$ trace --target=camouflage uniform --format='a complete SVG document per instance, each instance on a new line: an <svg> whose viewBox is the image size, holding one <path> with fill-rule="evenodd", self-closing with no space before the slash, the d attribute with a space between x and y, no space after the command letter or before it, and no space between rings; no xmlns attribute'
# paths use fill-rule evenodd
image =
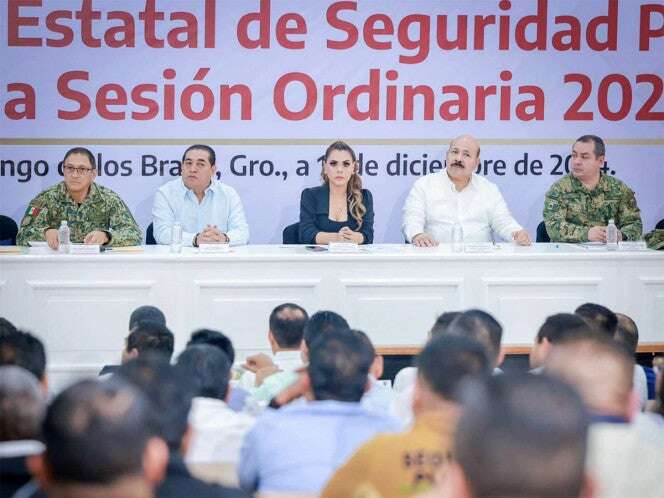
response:
<svg viewBox="0 0 664 498"><path fill-rule="evenodd" d="M92 183L87 198L79 205L69 195L64 182L61 182L45 190L31 201L22 220L17 237L17 245L28 245L29 241L45 241L44 232L48 229L58 229L62 220L67 220L71 233L71 242L82 243L86 235L93 231L104 231L110 234L111 239L108 245L117 246L141 245L142 234L127 206L116 193L105 187Z"/></svg>
<svg viewBox="0 0 664 498"><path fill-rule="evenodd" d="M624 239L633 241L641 238L643 229L640 213L633 191L618 179L602 174L596 187L591 191L585 188L579 180L570 174L555 183L546 194L543 214L547 232L552 242L588 242L588 230L594 226L605 226L613 218Z"/></svg>
<svg viewBox="0 0 664 498"><path fill-rule="evenodd" d="M664 229L655 229L644 236L648 247L651 249L660 250L664 250Z"/></svg>

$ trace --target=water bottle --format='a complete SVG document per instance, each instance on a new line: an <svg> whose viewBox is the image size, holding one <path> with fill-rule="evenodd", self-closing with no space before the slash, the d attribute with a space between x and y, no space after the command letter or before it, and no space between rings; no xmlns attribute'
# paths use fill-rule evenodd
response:
<svg viewBox="0 0 664 498"><path fill-rule="evenodd" d="M69 251L71 241L70 240L70 229L66 220L62 220L60 226L58 230L58 243L59 241L58 251L62 253L68 253Z"/></svg>
<svg viewBox="0 0 664 498"><path fill-rule="evenodd" d="M460 223L456 223L453 227L452 234L452 252L464 252L464 240L463 229Z"/></svg>
<svg viewBox="0 0 664 498"><path fill-rule="evenodd" d="M180 222L176 222L172 225L171 232L171 236L170 253L180 253L182 248L182 226Z"/></svg>
<svg viewBox="0 0 664 498"><path fill-rule="evenodd" d="M615 224L614 219L610 219L606 228L606 239L607 249L611 251L617 250L618 246L618 230Z"/></svg>

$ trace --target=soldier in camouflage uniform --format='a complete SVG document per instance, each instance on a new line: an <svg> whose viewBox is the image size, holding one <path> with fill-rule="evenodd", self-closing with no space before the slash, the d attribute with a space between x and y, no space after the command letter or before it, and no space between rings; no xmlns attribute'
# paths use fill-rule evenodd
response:
<svg viewBox="0 0 664 498"><path fill-rule="evenodd" d="M651 249L660 250L664 250L664 229L655 229L644 236L648 247Z"/></svg>
<svg viewBox="0 0 664 498"><path fill-rule="evenodd" d="M621 181L601 172L605 156L605 146L601 138L593 135L586 135L579 138L575 143L572 150L571 173L554 184L546 194L544 208L544 219L547 232L552 242L606 242L606 225L613 218L619 231L619 240L639 240L642 235L642 223L634 192Z"/></svg>
<svg viewBox="0 0 664 498"><path fill-rule="evenodd" d="M96 171L95 158L88 149L78 147L67 152L63 162L64 181L45 190L31 201L22 220L20 229L17 236L17 245L28 245L29 241L46 241L52 249L58 249L58 228L63 220L67 220L71 233L71 242L78 243L123 246L137 245L141 243L142 234L128 208L116 193L105 187L95 184Z"/></svg>

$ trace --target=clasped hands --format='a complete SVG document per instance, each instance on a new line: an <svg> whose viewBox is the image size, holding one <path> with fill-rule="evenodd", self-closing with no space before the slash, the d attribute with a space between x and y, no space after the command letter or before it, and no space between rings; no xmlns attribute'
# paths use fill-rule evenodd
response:
<svg viewBox="0 0 664 498"><path fill-rule="evenodd" d="M83 242L86 244L94 245L95 244L102 245L107 244L110 240L107 233L103 231L92 231L86 235ZM56 250L59 248L59 244L58 229L49 229L44 232L45 239L48 245L51 249Z"/></svg>
<svg viewBox="0 0 664 498"><path fill-rule="evenodd" d="M350 229L349 227L345 226L340 229L337 235L337 242L343 242L360 244L364 241L364 237L360 232L356 232Z"/></svg>
<svg viewBox="0 0 664 498"><path fill-rule="evenodd" d="M588 241L593 242L598 242L605 243L607 242L606 235L606 226L592 226L588 231ZM620 230L618 230L618 241L623 241L623 236Z"/></svg>
<svg viewBox="0 0 664 498"><path fill-rule="evenodd" d="M220 230L218 229L216 225L207 225L205 229L196 235L195 239L196 245L205 244L226 243L230 242L228 236Z"/></svg>

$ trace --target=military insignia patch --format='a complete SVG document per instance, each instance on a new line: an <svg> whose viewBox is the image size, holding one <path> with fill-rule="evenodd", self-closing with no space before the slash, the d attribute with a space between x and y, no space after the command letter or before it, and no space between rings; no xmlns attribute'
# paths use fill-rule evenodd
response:
<svg viewBox="0 0 664 498"><path fill-rule="evenodd" d="M28 214L33 217L37 217L42 210L41 208L37 207L32 207L29 212Z"/></svg>

